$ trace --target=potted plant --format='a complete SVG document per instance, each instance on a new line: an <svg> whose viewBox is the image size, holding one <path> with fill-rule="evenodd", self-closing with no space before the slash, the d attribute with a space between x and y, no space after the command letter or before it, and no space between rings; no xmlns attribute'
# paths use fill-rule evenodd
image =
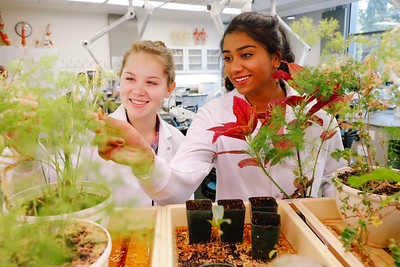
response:
<svg viewBox="0 0 400 267"><path fill-rule="evenodd" d="M341 238L346 249L354 251L360 250L367 257L367 262L371 261L370 256L371 252L367 249L366 244L380 247L390 247L396 250L400 242L400 230L396 222L400 221L399 203L400 189L400 174L392 165L395 160L389 158L387 153L390 134L388 138L377 134L371 125L370 118L375 111L383 111L399 104L398 91L399 86L398 79L400 72L396 63L399 59L399 45L400 29L398 28L384 34L376 47L364 60L359 69L359 82L353 87L349 88L349 94L353 95L352 105L341 114L341 124L344 129L349 129L357 132L359 140L353 147L347 148L343 151L336 151L332 155L338 159L346 159L348 167L337 170L337 174L334 179L336 192L336 202L342 218L348 225L342 233ZM394 134L395 127L389 127L390 133ZM377 156L377 151L382 151L381 160ZM381 92L385 92L385 98L381 98ZM394 258L397 253L393 253Z"/></svg>
<svg viewBox="0 0 400 267"><path fill-rule="evenodd" d="M245 206L243 200L239 199L222 199L217 201L218 205L223 207L222 211L223 215L220 219L224 219L220 222L228 222L226 223L221 223L220 229L223 233L221 237L221 242L242 242L243 238L244 225L245 217ZM213 209L214 218L217 217Z"/></svg>
<svg viewBox="0 0 400 267"><path fill-rule="evenodd" d="M15 217L3 215L0 218L2 227L0 231L0 265L5 266L89 266L93 267L108 266L108 260L111 250L111 237L107 230L102 226L91 221L83 220L68 220L58 221L38 220L33 223L28 223L19 221L15 221Z"/></svg>
<svg viewBox="0 0 400 267"><path fill-rule="evenodd" d="M237 121L208 129L214 132L213 143L221 136L231 137L245 141L248 145L248 149L239 151L226 151L218 153L214 156L226 153L250 155L248 159L244 159L238 163L239 167L254 166L260 167L264 173L283 194L285 198L295 198L308 197L317 195L318 189L313 187L317 172L318 160L321 155L330 152L325 143L335 135L338 131L334 116L342 106L344 91L349 82L348 76L355 76L350 63L344 66L346 74L345 76L343 69L334 66L326 65L318 67L304 68L294 63L286 63L290 73L279 70L271 78L278 79L285 79L299 94L272 101L268 104L265 115L261 117L262 124L257 134L253 134L256 128L258 120L258 115L255 108L239 97L234 97L233 106L233 111ZM294 192L286 192L271 174L271 167L286 160L295 163L290 166L294 175L293 184ZM311 129L318 129L321 135L307 135ZM322 115L319 111L323 108L333 116ZM320 117L325 116L325 121Z"/></svg>
<svg viewBox="0 0 400 267"><path fill-rule="evenodd" d="M88 158L84 151L90 143L90 138L88 132L96 127L96 122L90 116L96 109L96 89L101 81L99 75L95 75L91 81L87 80L87 88L82 92L78 86L78 78L73 73L59 72L56 76L53 68L58 59L54 56L44 56L37 63L30 59L20 60L11 63L8 67L10 75L8 80L2 79L0 84L1 108L1 127L0 137L2 145L1 150L2 154L1 163L2 168L1 177L2 192L4 200L3 206L5 211L24 216L28 220L35 220L35 216L47 216L48 219L57 220L62 216L72 216L99 221L104 215L111 202L111 191L109 187L98 182L85 181L85 174L92 171L93 165L88 164ZM40 165L41 172L43 176L43 184L23 191L13 196L9 196L7 189L7 172L26 162L34 162ZM14 183L23 183L22 178Z"/></svg>
<svg viewBox="0 0 400 267"><path fill-rule="evenodd" d="M269 212L255 211L252 212L251 227L251 233L252 255L253 259L258 259L269 260L275 257L276 253L276 246L279 242L281 225L281 219L279 213Z"/></svg>

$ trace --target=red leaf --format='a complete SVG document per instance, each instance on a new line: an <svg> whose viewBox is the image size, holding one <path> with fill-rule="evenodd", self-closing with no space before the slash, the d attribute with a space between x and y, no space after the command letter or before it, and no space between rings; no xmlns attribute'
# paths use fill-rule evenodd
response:
<svg viewBox="0 0 400 267"><path fill-rule="evenodd" d="M271 78L274 79L283 79L287 81L288 80L293 80L293 79L290 74L282 70L280 70L276 71L276 72L272 74Z"/></svg>
<svg viewBox="0 0 400 267"><path fill-rule="evenodd" d="M257 125L258 120L257 113L255 107L250 106L246 101L240 98L235 96L233 100L233 112L236 117L237 121L233 122L225 123L221 126L214 127L207 130L215 131L213 138L212 143L215 143L218 138L222 135L243 140L254 131Z"/></svg>
<svg viewBox="0 0 400 267"><path fill-rule="evenodd" d="M260 166L256 159L252 158L248 158L248 159L241 160L238 164L239 167L242 168L248 166L254 166L258 167Z"/></svg>
<svg viewBox="0 0 400 267"><path fill-rule="evenodd" d="M316 123L322 127L323 125L323 119L322 119L319 117L315 115L312 115L309 120Z"/></svg>
<svg viewBox="0 0 400 267"><path fill-rule="evenodd" d="M236 96L234 96L233 101L233 112L236 117L237 121L236 122L241 125L247 125L255 129L257 122L258 119L257 114L255 107L252 107L248 102L243 99Z"/></svg>
<svg viewBox="0 0 400 267"><path fill-rule="evenodd" d="M304 67L295 63L287 63L289 70L290 74L292 75L298 71L304 68Z"/></svg>
<svg viewBox="0 0 400 267"><path fill-rule="evenodd" d="M293 148L294 146L293 142L288 138L286 134L282 134L277 138L278 139L273 141L273 145L277 148L281 148L285 149L289 148Z"/></svg>
<svg viewBox="0 0 400 267"><path fill-rule="evenodd" d="M334 129L328 132L326 131L322 132L322 134L320 136L321 140L324 141L331 139L336 133L337 132L336 129Z"/></svg>

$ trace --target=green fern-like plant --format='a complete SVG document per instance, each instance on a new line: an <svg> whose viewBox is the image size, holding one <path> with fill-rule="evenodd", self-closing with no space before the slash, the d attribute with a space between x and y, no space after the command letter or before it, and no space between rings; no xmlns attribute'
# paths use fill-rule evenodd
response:
<svg viewBox="0 0 400 267"><path fill-rule="evenodd" d="M61 71L56 71L57 56L42 56L37 62L30 58L12 61L8 66L9 78L1 80L0 99L0 117L0 134L2 153L1 186L4 202L10 208L6 177L7 172L18 166L22 162L32 161L41 164L44 181L43 194L37 199L29 201L23 205L23 210L16 212L28 215L52 215L79 210L100 202L109 196L103 196L89 195L83 192L78 182L82 181L91 166L86 165L88 159L81 154L83 149L91 144L89 132L98 126L96 121L92 119L92 114L98 109L97 100L99 96L98 88L102 83L102 77L99 70L92 79L84 77L86 81L82 87L82 77L78 77L72 73ZM57 182L56 188L48 186L52 182ZM23 183L22 179L12 183ZM80 205L81 200L88 200Z"/></svg>

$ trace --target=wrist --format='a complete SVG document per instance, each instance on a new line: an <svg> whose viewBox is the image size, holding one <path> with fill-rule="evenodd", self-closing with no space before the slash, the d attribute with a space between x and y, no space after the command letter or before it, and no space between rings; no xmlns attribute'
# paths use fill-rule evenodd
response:
<svg viewBox="0 0 400 267"><path fill-rule="evenodd" d="M150 178L152 175L154 170L155 160L156 155L154 150L152 149L151 148L152 153L152 157L151 161L150 166L148 169L148 171L144 171L143 173L135 173L135 175L138 179L142 180L146 180Z"/></svg>

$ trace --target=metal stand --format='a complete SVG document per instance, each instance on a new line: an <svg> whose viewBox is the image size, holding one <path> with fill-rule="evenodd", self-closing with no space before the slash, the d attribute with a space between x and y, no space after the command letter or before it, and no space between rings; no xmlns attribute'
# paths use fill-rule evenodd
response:
<svg viewBox="0 0 400 267"><path fill-rule="evenodd" d="M122 17L111 24L93 36L87 40L83 41L83 46L87 49L89 53L97 64L99 64L99 62L91 49L89 45L91 44L105 34L117 27L124 22L132 19L135 18L135 15L132 3L132 0L127 0L129 1L128 10L126 14ZM146 12L144 21L140 29L139 29L138 40L141 40L148 22L154 10L154 7L148 3L148 0L145 0L143 8L144 7L146 11Z"/></svg>

